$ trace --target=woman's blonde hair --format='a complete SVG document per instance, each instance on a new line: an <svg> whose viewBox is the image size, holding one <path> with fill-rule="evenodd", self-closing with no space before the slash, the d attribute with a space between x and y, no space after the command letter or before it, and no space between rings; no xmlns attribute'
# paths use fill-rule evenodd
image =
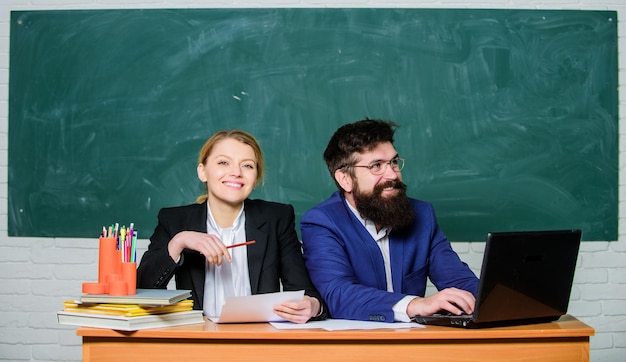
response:
<svg viewBox="0 0 626 362"><path fill-rule="evenodd" d="M205 164L207 159L216 143L221 140L231 138L248 145L252 148L256 158L257 175L256 179L255 186L259 184L264 175L264 163L262 151L255 137L244 131L235 129L233 130L223 130L216 133L206 141L200 151L198 161L199 164ZM197 198L196 203L202 203L207 199L208 195L206 193Z"/></svg>

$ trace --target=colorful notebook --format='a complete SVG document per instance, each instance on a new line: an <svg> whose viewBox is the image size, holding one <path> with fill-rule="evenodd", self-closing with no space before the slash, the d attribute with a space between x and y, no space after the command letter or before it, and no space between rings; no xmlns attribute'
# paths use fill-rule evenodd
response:
<svg viewBox="0 0 626 362"><path fill-rule="evenodd" d="M190 290L147 289L137 289L134 295L115 296L107 294L83 294L80 298L80 303L103 303L126 304L157 305L166 305L173 304L188 298L192 295Z"/></svg>
<svg viewBox="0 0 626 362"><path fill-rule="evenodd" d="M156 328L190 324L197 324L205 322L202 311L198 310L168 313L130 317L66 311L57 311L58 324L65 325L102 328L127 331L131 331L152 328Z"/></svg>

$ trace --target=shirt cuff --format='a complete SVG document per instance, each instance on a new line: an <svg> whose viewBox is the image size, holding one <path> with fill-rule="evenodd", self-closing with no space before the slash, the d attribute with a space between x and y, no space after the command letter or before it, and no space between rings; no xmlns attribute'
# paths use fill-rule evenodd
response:
<svg viewBox="0 0 626 362"><path fill-rule="evenodd" d="M393 306L394 320L398 322L410 322L411 320L406 311L409 303L416 297L414 296L407 295L395 304Z"/></svg>
<svg viewBox="0 0 626 362"><path fill-rule="evenodd" d="M318 300L318 301L320 304L320 309L319 313L313 318L317 318L321 316L324 312L323 302L322 304L321 301Z"/></svg>
<svg viewBox="0 0 626 362"><path fill-rule="evenodd" d="M174 262L178 265L176 266L181 266L183 264L184 256L183 258L183 253L181 253L177 259L178 260L174 260Z"/></svg>

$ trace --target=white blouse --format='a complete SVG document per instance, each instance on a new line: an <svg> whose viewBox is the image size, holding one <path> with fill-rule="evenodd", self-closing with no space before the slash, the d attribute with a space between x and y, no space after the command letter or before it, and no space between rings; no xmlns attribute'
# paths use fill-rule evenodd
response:
<svg viewBox="0 0 626 362"><path fill-rule="evenodd" d="M246 296L251 295L251 291L248 268L247 255L247 247L235 247L227 250L231 253L232 262L228 263L225 259L221 266L212 265L207 262L204 290L203 311L205 316L220 316L223 304L227 298L237 296ZM245 214L243 204L239 214L230 228L221 228L215 221L207 201L207 233L215 235L227 246L246 241L245 226Z"/></svg>

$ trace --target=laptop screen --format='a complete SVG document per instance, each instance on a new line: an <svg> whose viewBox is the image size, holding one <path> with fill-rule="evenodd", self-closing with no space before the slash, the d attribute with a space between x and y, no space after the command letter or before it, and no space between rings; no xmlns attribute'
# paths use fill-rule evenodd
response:
<svg viewBox="0 0 626 362"><path fill-rule="evenodd" d="M477 323L524 319L556 319L567 312L581 237L581 230L551 230L545 231L493 232L488 234L481 272L480 282L473 322Z"/></svg>

